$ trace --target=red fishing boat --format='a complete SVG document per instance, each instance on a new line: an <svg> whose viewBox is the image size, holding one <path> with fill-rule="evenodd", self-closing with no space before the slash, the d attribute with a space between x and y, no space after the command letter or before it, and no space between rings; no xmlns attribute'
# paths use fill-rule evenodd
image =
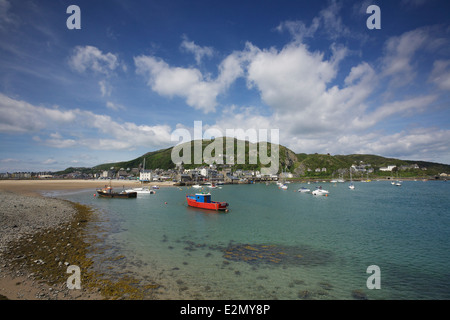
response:
<svg viewBox="0 0 450 320"><path fill-rule="evenodd" d="M211 201L211 194L209 193L198 193L194 195L186 195L187 202L189 206L199 208L214 210L222 210L227 211L228 203L226 202Z"/></svg>

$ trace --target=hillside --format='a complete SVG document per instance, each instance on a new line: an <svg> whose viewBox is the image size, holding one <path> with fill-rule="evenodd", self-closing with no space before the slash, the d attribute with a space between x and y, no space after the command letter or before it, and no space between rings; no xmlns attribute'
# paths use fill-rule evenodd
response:
<svg viewBox="0 0 450 320"><path fill-rule="evenodd" d="M149 152L137 158L128 161L113 163L108 163L95 166L93 169L102 170L108 170L113 167L114 169L125 168L142 168L145 160L145 168L148 169L158 169L157 168L166 170L175 168L175 164L172 162L171 155L173 147L169 148L156 151ZM261 164L257 156L257 164L250 164L249 157L251 147L255 145L245 140L245 159L244 164L237 164L238 140L234 138L234 153L235 159L233 168L247 170L256 170L261 168ZM279 168L284 167L292 167L297 160L295 153L285 147L280 145L279 148ZM190 163L183 163L183 167L189 169L208 164L204 162L201 164L194 163L194 145L192 141L185 144L190 144L191 152L191 159ZM204 154L205 148L209 146L212 142L212 140L202 140L202 154ZM268 142L268 156L270 156L271 144ZM228 162L224 155L222 158L223 164ZM259 144L256 144L257 151L259 149ZM225 142L223 149L225 152ZM211 156L215 156L214 152Z"/></svg>
<svg viewBox="0 0 450 320"><path fill-rule="evenodd" d="M421 161L402 160L393 158L388 158L376 155L364 154L341 155L319 154L308 154L302 153L296 154L291 150L281 145L279 147L279 172L290 172L296 177L336 177L340 174L346 175L350 166L363 164L375 171L370 175L387 176L393 174L390 172L382 172L378 168L394 165L398 167L403 166L409 166L417 164L420 169L405 169L399 171L400 176L424 176L437 175L443 172L450 173L450 165ZM102 164L91 169L98 170L109 170L111 167L117 170L121 168L142 168L145 160L145 169L161 169L165 170L175 168L175 164L171 161L171 155L173 147L149 152L137 158L127 161ZM256 164L249 164L249 155L252 144L245 140L245 164L236 164L236 157L238 145L238 140L234 139L234 154L235 156L234 169L253 170L258 170L262 167L258 157ZM187 143L191 148L191 164L183 163L184 168L193 168L208 164L204 163L200 164L194 164L194 146L192 141ZM212 140L202 140L202 155L207 146L211 144ZM318 168L326 168L326 171L314 172ZM225 156L222 162L227 163ZM271 143L267 149L271 151Z"/></svg>

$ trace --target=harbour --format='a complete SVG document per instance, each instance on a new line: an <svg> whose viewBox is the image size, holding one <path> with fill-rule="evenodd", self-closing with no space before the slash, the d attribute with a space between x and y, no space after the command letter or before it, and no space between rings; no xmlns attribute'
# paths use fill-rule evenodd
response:
<svg viewBox="0 0 450 320"><path fill-rule="evenodd" d="M162 188L152 195L138 195L136 199L104 199L93 197L92 190L58 193L59 197L94 207L102 217L103 225L110 230L105 236L106 254L123 257L106 265L98 264L97 268L119 278L126 273L143 280L150 279L160 284L157 299L321 299L449 299L450 293L446 283L449 275L446 267L450 258L448 240L450 233L449 194L450 188L444 181L404 181L400 189L385 181L374 181L369 183L355 182L355 190L349 190L347 183L313 183L307 186L312 189L320 185L329 191L327 198L297 191L305 184L290 183L286 191L273 184L223 185L221 189L207 189L213 196L229 203L229 213L218 212L189 207L186 202L186 194L200 191L189 187L172 187ZM370 275L366 269L375 264L381 269L381 289L368 289L366 282Z"/></svg>

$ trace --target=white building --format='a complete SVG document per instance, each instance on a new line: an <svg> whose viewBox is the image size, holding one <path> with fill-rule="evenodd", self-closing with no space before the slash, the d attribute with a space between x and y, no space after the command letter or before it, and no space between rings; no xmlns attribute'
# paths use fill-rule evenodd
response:
<svg viewBox="0 0 450 320"><path fill-rule="evenodd" d="M140 176L139 180L142 181L152 181L152 174L151 170L143 170L140 172Z"/></svg>
<svg viewBox="0 0 450 320"><path fill-rule="evenodd" d="M209 175L210 169L208 168L201 168L200 171L200 175L205 176L203 177L208 177Z"/></svg>
<svg viewBox="0 0 450 320"><path fill-rule="evenodd" d="M390 165L386 167L380 167L380 169L378 170L383 171L391 171L397 166L393 165Z"/></svg>

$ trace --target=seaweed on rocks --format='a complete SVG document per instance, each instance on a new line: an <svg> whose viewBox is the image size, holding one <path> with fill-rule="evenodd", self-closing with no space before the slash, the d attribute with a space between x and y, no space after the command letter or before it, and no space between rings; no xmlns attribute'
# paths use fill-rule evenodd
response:
<svg viewBox="0 0 450 320"><path fill-rule="evenodd" d="M66 282L70 276L67 272L69 266L77 266L80 270L81 286L82 298L92 293L104 299L137 299L154 298L155 291L161 286L151 281L143 282L131 276L122 276L115 280L94 268L94 257L103 253L95 244L102 240L94 234L101 234L103 230L94 223L89 226L100 230L87 230L89 222L95 222L96 216L90 207L64 200L56 199L43 199L49 202L57 201L62 206L58 208L67 212L71 207L74 211L72 216L58 224L42 223L34 227L27 225L14 228L24 230L20 235L9 236L7 240L2 241L3 246L0 255L4 269L9 271L13 276L25 276L37 283L46 283L57 295L51 296L47 294L40 295L39 299L56 299L71 298L71 293L79 289L69 289ZM5 214L1 218L11 223L11 229L16 223ZM127 258L124 256L111 257L111 261L118 261ZM32 197L31 202L41 203L42 198ZM33 210L32 204L27 210ZM37 219L33 215L28 213L33 219Z"/></svg>

